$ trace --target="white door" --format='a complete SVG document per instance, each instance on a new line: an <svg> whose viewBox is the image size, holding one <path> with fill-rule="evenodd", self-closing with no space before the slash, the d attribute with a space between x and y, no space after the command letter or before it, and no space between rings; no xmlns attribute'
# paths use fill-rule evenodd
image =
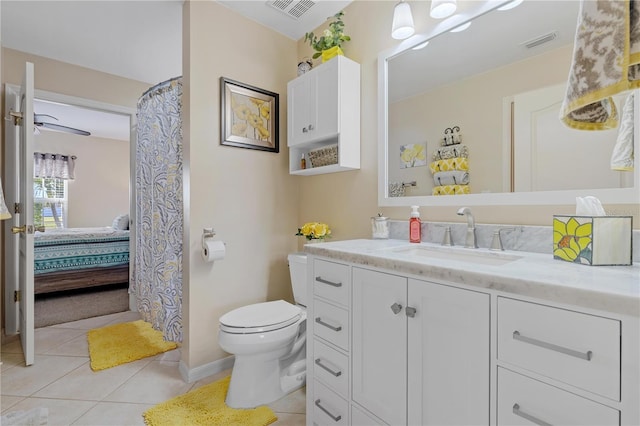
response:
<svg viewBox="0 0 640 426"><path fill-rule="evenodd" d="M20 136L18 149L19 163L19 186L18 201L20 208L19 221L18 226L22 229L19 233L18 252L18 278L20 295L19 299L19 329L26 365L34 364L34 241L33 210L33 167L34 119L33 101L34 95L34 67L32 63L26 63L23 81L20 91L20 111L23 117L20 121L18 132Z"/></svg>
<svg viewBox="0 0 640 426"><path fill-rule="evenodd" d="M415 316L408 319L408 424L451 425L489 425L490 331L489 295L482 293L417 280L408 279L408 308L415 308Z"/></svg>
<svg viewBox="0 0 640 426"><path fill-rule="evenodd" d="M358 268L353 268L352 357L352 398L389 425L406 425L407 363L407 317L404 309L406 305L406 288L407 278Z"/></svg>
<svg viewBox="0 0 640 426"><path fill-rule="evenodd" d="M617 134L617 129L594 131L577 130L568 127L558 119L560 109L565 92L566 86L562 84L516 95L514 99L514 149L515 191L534 191L611 188L624 187L623 173L611 170L610 161ZM581 156L577 168L575 163L576 153L589 153L589 156ZM619 96L613 99L619 107L624 99Z"/></svg>

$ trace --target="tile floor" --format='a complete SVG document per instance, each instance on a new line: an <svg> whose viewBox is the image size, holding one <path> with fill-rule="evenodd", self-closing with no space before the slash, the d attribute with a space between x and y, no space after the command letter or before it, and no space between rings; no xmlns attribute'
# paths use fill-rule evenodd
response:
<svg viewBox="0 0 640 426"><path fill-rule="evenodd" d="M190 384L184 382L178 370L179 349L95 373L90 369L86 333L90 329L139 319L138 313L124 312L41 328L35 330L35 364L28 367L23 366L22 350L19 340L12 338L2 344L1 351L0 397L2 414L17 411L26 411L39 407L47 407L49 412L48 425L145 425L141 414L150 407L230 374L230 370ZM269 405L279 418L275 426L305 425L305 389L303 388Z"/></svg>

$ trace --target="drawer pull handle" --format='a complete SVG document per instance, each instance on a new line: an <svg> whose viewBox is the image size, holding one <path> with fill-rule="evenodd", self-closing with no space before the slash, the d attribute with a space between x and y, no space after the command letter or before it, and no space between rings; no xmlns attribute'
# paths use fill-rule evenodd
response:
<svg viewBox="0 0 640 426"><path fill-rule="evenodd" d="M551 424L543 421L534 416L520 410L520 406L517 403L513 405L513 414L520 417L525 419L537 425L542 426L552 426Z"/></svg>
<svg viewBox="0 0 640 426"><path fill-rule="evenodd" d="M321 401L322 400L318 399L315 401L315 405L319 408L336 422L340 421L341 419L341 415L334 416L330 411L321 405Z"/></svg>
<svg viewBox="0 0 640 426"><path fill-rule="evenodd" d="M318 282L329 285L335 287L341 287L343 283L339 282L335 282L329 281L324 279L319 276L318 276L314 279Z"/></svg>
<svg viewBox="0 0 640 426"><path fill-rule="evenodd" d="M315 322L328 328L334 331L338 332L342 330L342 327L340 326L332 326L332 325L325 322L319 317L315 317Z"/></svg>
<svg viewBox="0 0 640 426"><path fill-rule="evenodd" d="M331 374L335 377L339 377L342 373L341 371L335 371L330 368L322 363L320 358L318 358L315 360L315 364L322 368Z"/></svg>
<svg viewBox="0 0 640 426"><path fill-rule="evenodd" d="M590 361L592 357L592 351L582 352L577 351L572 349L560 346L547 342L524 336L522 336L517 330L513 332L513 339L555 351L559 352L585 360Z"/></svg>

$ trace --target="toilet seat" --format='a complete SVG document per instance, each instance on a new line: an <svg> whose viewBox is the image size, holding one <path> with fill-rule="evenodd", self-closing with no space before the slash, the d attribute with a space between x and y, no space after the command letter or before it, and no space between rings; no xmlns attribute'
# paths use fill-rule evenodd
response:
<svg viewBox="0 0 640 426"><path fill-rule="evenodd" d="M220 318L220 330L228 333L237 334L242 334L261 333L280 329L286 327L299 321L302 313L302 309L283 300L266 302L249 305L238 308L227 313Z"/></svg>

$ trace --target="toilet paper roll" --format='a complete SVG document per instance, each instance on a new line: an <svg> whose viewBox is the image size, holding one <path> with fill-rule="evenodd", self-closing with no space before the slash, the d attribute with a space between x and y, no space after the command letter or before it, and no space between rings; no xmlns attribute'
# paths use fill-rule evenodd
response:
<svg viewBox="0 0 640 426"><path fill-rule="evenodd" d="M216 240L210 239L205 239L203 242L202 257L205 262L212 262L216 260L221 260L225 258L226 252L226 247L224 242Z"/></svg>

